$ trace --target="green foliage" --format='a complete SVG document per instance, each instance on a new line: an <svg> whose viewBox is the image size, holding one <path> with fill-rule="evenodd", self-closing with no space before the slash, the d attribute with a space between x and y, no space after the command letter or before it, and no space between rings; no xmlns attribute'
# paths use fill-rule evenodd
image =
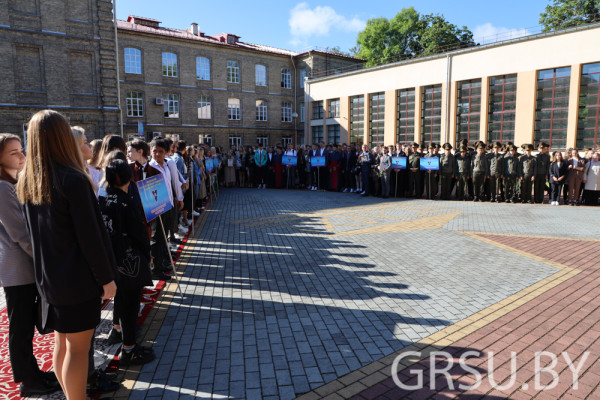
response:
<svg viewBox="0 0 600 400"><path fill-rule="evenodd" d="M543 31L546 32L585 24L596 21L600 21L599 15L600 11L600 0L552 0L552 4L547 5L544 12L540 14L540 24L544 26Z"/></svg>
<svg viewBox="0 0 600 400"><path fill-rule="evenodd" d="M408 58L433 54L459 47L467 47L473 45L472 34L464 25L461 29L446 21L442 15L421 15L411 6L403 10L390 20L384 17L368 20L366 28L359 33L356 47L350 50L357 56L367 60L367 66L373 66L396 60L400 58Z"/></svg>

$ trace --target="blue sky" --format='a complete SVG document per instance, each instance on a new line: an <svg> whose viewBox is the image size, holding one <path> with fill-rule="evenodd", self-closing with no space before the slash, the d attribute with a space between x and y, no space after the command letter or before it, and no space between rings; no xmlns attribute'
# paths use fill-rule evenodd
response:
<svg viewBox="0 0 600 400"><path fill-rule="evenodd" d="M346 51L355 45L358 32L363 29L368 19L380 17L392 18L403 8L414 6L420 14L442 13L448 21L459 26L466 25L475 35L475 39L481 43L539 32L539 15L551 0L506 0L499 2L476 0L452 1L448 0L392 1L373 0L369 1L347 0L322 1L256 0L201 1L183 0L116 0L118 19L126 19L128 15L144 16L162 21L161 26L180 29L184 29L194 22L198 23L201 31L209 35L224 32L236 34L242 37L241 41L261 44L298 51L314 47L321 48L338 46Z"/></svg>

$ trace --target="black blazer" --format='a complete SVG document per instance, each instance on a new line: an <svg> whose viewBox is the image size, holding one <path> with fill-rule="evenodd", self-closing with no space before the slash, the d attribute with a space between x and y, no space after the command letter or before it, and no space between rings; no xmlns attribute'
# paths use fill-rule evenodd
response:
<svg viewBox="0 0 600 400"><path fill-rule="evenodd" d="M101 217L96 197L86 176L81 173L56 164L53 169L55 174L52 180L52 200L50 204L34 205L28 203L24 205L24 211L33 246L33 255L37 287L46 302L52 305L68 305L79 304L100 297L102 293L102 286L115 279L116 263L113 255L109 238Z"/></svg>
<svg viewBox="0 0 600 400"><path fill-rule="evenodd" d="M550 175L550 183L555 183L553 177L559 178L566 175L568 172L568 164L566 161L562 161L559 169L558 164L559 163L555 162L551 164L549 169ZM563 178L560 182L555 182L558 183L564 184L567 178Z"/></svg>

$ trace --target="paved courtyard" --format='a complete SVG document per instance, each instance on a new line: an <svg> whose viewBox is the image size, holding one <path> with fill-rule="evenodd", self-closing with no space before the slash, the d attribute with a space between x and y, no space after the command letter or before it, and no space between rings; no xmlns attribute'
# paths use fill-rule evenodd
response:
<svg viewBox="0 0 600 400"><path fill-rule="evenodd" d="M572 319L547 343L564 342L565 349L571 349L567 326L579 326L581 344L572 358L592 350L584 370L595 375L580 379L588 394L576 398L587 398L600 382L598 369L600 328L600 304L593 307L599 283L595 276L600 248L600 208L412 200L384 200L342 193L234 189L222 190L217 201L203 215L177 266L183 273L180 279L181 298L173 282L167 286L161 302L153 310L145 338L154 344L157 360L127 373L126 388L115 395L132 399L211 398L220 399L365 398L449 398L460 394L462 398L477 398L493 394L493 398L560 398L518 387L500 392L485 384L469 394L445 387L403 392L393 382L390 365L397 355L409 350L423 352L423 357L404 361L399 366L400 376L408 380L415 378L407 371L416 364L425 370L430 365L420 359L434 350L445 350L459 357L460 351L494 349L508 354L526 336L532 344L563 322L557 315ZM581 284L585 291L568 289ZM570 389L563 383L562 395Z"/></svg>

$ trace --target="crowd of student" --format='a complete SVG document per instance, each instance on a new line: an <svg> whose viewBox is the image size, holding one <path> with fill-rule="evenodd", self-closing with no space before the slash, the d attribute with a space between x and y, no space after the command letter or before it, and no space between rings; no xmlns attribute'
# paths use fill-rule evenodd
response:
<svg viewBox="0 0 600 400"><path fill-rule="evenodd" d="M321 143L310 146L277 146L264 149L262 145L255 147L232 147L223 157L216 175L223 186L270 188L306 188L310 190L328 190L384 197L396 197L503 202L544 203L545 192L549 192L549 204L559 205L562 197L564 204L577 205L597 205L600 192L600 152L585 148L582 155L579 150L570 148L565 152L556 151L550 154L548 144L539 143L537 155L533 155L534 145L525 144L518 148L512 142L504 145L498 142L488 145L478 141L471 147L463 140L455 152L449 143L442 145L431 143L428 148L418 143L389 146L375 146L372 150L366 145L338 145ZM439 157L439 170L421 170L421 158ZM393 168L392 157L406 157L406 167L401 169ZM325 166L311 167L311 159L316 156L325 157ZM290 166L284 165L285 156L296 156L296 165ZM218 147L216 156L220 159L222 153Z"/></svg>
<svg viewBox="0 0 600 400"><path fill-rule="evenodd" d="M107 374L93 367L93 335L99 322L102 301L114 300L113 325L108 341L122 344L119 359L122 366L147 363L156 358L152 349L136 344L136 326L143 288L153 285L152 279L169 280L173 265L169 252L176 251L195 216L199 215L213 176L204 167L204 157L212 158L213 149L176 143L167 138L156 138L149 144L139 139L126 143L120 136L112 135L88 143L84 129L70 126L64 116L55 111L45 110L34 115L28 125L26 154L19 136L0 133L0 194L6 201L0 211L0 284L4 289L9 320L9 351L14 381L20 384L20 396L45 394L61 389L69 399L86 399L86 393L114 391L119 385L114 374ZM136 182L158 174L164 175L172 208L153 221L146 221ZM33 350L34 327L43 333L54 332L53 372L40 371Z"/></svg>

